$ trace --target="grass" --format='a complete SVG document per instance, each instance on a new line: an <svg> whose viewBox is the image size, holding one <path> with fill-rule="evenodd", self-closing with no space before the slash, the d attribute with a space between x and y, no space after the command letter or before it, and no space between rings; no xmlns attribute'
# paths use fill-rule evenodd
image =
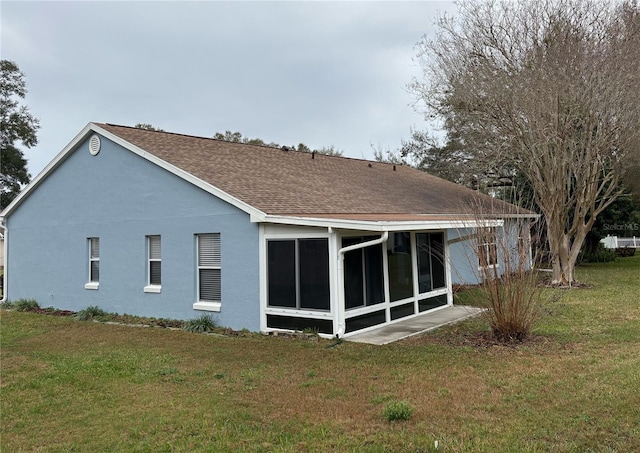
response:
<svg viewBox="0 0 640 453"><path fill-rule="evenodd" d="M383 414L384 418L388 421L401 421L408 420L411 416L413 412L413 408L405 401L394 401L389 403L384 407Z"/></svg>
<svg viewBox="0 0 640 453"><path fill-rule="evenodd" d="M640 450L640 255L611 263L583 265L576 276L590 286L565 292L563 297L546 308L547 315L534 329L534 339L519 346L475 344L463 341L489 329L477 318L423 336L381 347L344 341L333 348L326 339L312 342L289 337L197 335L179 330L137 328L79 321L69 317L45 316L31 312L0 311L1 401L0 448L4 451L83 451L350 452L429 452L436 451L457 452L623 452ZM413 411L408 421L388 423L384 410L393 401L404 401Z"/></svg>

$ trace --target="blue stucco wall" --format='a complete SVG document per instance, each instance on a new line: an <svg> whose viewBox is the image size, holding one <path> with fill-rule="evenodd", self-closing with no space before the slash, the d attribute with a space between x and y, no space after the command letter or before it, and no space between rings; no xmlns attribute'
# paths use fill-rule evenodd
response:
<svg viewBox="0 0 640 453"><path fill-rule="evenodd" d="M452 283L465 284L478 284L482 279L482 273L478 268L478 258L474 239L469 239L450 244L449 248L451 268L451 275ZM506 271L507 264L516 266L518 262L518 247L517 243L519 232L523 227L523 221L506 219L503 228L497 228L496 231L499 235L497 242L498 264L499 262L498 272L500 275ZM455 230L448 230L448 240L453 241L458 238L473 235L473 229L463 229ZM526 264L526 268L530 268L529 264L530 256L527 249ZM508 258L504 257L506 252L512 255ZM510 270L516 271L515 266Z"/></svg>
<svg viewBox="0 0 640 453"><path fill-rule="evenodd" d="M96 157L89 154L87 142L83 143L23 201L8 218L7 295L9 299L35 298L42 307L51 306L62 309L79 310L91 305L97 305L106 311L178 319L191 319L203 313L192 309L196 298L196 233L221 233L222 279L222 308L220 313L210 313L222 325L237 329L259 330L259 292L258 225L250 223L248 214L202 190L110 141L102 136L102 149ZM142 292L147 280L146 235L162 235L162 291L158 294ZM83 288L88 279L88 237L100 237L100 281L98 291Z"/></svg>
<svg viewBox="0 0 640 453"><path fill-rule="evenodd" d="M478 258L473 246L473 242L468 239L450 244L449 249L451 268L451 280L453 284L475 284L479 282L478 263ZM473 230L463 229L449 229L447 235L448 241L452 241L461 237L471 234Z"/></svg>

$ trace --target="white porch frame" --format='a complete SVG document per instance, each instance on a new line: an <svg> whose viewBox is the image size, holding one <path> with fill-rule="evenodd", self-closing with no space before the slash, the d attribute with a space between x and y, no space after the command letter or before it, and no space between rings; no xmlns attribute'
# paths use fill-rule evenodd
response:
<svg viewBox="0 0 640 453"><path fill-rule="evenodd" d="M267 315L275 315L328 320L333 321L333 335L322 334L323 337L345 337L439 310L453 305L450 253L447 230L451 225L436 225L422 224L418 226L413 221L411 225L405 224L405 230L398 225L389 230L355 229L340 227L314 225L310 226L261 223L259 229L260 328L262 332L281 331L285 329L267 327ZM372 306L355 308L348 310L344 310L344 275L340 275L343 270L340 261L343 257L340 253L342 238L352 236L377 236L382 237L387 233L406 231L410 233L413 286L413 296L402 300L390 302L387 253L383 253L384 302ZM329 259L329 286L330 302L328 311L304 310L268 306L267 240L279 240L312 239L325 237L328 241ZM445 287L421 294L419 292L416 245L415 233L443 233L445 281ZM346 333L346 321L352 318L385 309L385 322L352 332ZM418 307L421 300L447 294L447 304L420 312ZM391 309L409 303L414 303L414 314L391 321ZM372 245L372 241L354 245L353 249L363 248ZM494 220L495 226L502 226L502 220ZM386 236L382 244L386 250ZM348 247L341 254L352 249Z"/></svg>

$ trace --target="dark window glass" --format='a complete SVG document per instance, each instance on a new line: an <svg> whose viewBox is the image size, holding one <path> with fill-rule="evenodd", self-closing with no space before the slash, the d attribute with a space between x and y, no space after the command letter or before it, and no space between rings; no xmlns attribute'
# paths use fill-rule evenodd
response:
<svg viewBox="0 0 640 453"><path fill-rule="evenodd" d="M296 308L296 296L295 243L294 239L285 241L268 241L268 304L271 306L276 306Z"/></svg>
<svg viewBox="0 0 640 453"><path fill-rule="evenodd" d="M219 269L199 268L199 300L206 301L214 301L221 302L221 270Z"/></svg>
<svg viewBox="0 0 640 453"><path fill-rule="evenodd" d="M416 236L417 260L418 272L418 279L419 293L424 293L432 290L431 259L430 233L417 233Z"/></svg>
<svg viewBox="0 0 640 453"><path fill-rule="evenodd" d="M425 299L419 301L419 311L421 312L441 306L447 305L447 294L443 294L437 296Z"/></svg>
<svg viewBox="0 0 640 453"><path fill-rule="evenodd" d="M346 309L364 306L363 268L362 257L362 250L358 249L345 253L344 258L344 278L345 300L345 305Z"/></svg>
<svg viewBox="0 0 640 453"><path fill-rule="evenodd" d="M444 240L443 233L434 233L430 235L431 237L431 261L432 271L433 289L443 288L446 286L444 254Z"/></svg>
<svg viewBox="0 0 640 453"><path fill-rule="evenodd" d="M329 272L328 239L301 239L298 241L299 253L300 306L302 308L330 310L329 279Z"/></svg>
<svg viewBox="0 0 640 453"><path fill-rule="evenodd" d="M346 333L351 332L387 322L386 320L385 310L381 310L375 312L351 318L346 320Z"/></svg>
<svg viewBox="0 0 640 453"><path fill-rule="evenodd" d="M391 316L391 320L396 320L408 316L413 315L415 312L414 302L390 308L390 312Z"/></svg>
<svg viewBox="0 0 640 453"><path fill-rule="evenodd" d="M329 334L333 335L333 324L332 320L297 317L273 315L267 315L267 326L270 328L279 329L296 330L301 331L309 328L312 329L317 329L319 333Z"/></svg>
<svg viewBox="0 0 640 453"><path fill-rule="evenodd" d="M345 305L346 309L374 305L384 301L384 283L383 274L382 245L380 244L361 249L357 249L346 253L344 257L344 271ZM366 236L368 237L348 238L344 238L342 242L343 247L370 241L379 238L376 236Z"/></svg>
<svg viewBox="0 0 640 453"><path fill-rule="evenodd" d="M91 261L90 270L91 275L90 276L90 281L93 282L99 282L99 261Z"/></svg>
<svg viewBox="0 0 640 453"><path fill-rule="evenodd" d="M366 276L366 305L369 306L384 302L384 289L383 266L383 256L382 258L383 249L381 244L363 248Z"/></svg>
<svg viewBox="0 0 640 453"><path fill-rule="evenodd" d="M400 233L394 233L390 234L387 244L388 267L389 277L389 289L391 301L395 301L405 299L413 296L413 280L410 243L410 234L405 231Z"/></svg>
<svg viewBox="0 0 640 453"><path fill-rule="evenodd" d="M149 284L154 285L161 285L161 261L150 261L149 263L150 269L150 273L149 277L150 279Z"/></svg>

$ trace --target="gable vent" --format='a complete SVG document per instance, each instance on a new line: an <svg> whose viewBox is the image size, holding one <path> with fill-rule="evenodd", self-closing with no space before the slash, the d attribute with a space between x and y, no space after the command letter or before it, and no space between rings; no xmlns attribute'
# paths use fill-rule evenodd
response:
<svg viewBox="0 0 640 453"><path fill-rule="evenodd" d="M101 142L100 137L96 134L95 134L90 138L89 143L89 150L90 154L94 156L98 154L100 150L101 146Z"/></svg>

